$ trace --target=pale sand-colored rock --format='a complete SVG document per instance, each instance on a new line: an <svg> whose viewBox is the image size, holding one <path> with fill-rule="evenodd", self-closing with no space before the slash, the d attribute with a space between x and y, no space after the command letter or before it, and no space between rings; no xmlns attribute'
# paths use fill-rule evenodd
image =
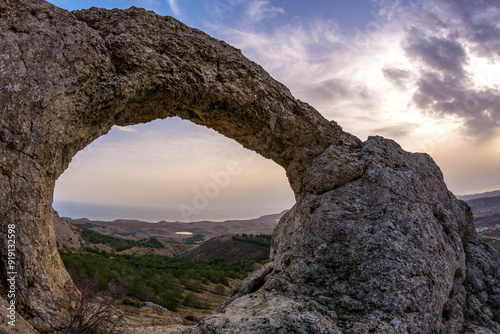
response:
<svg viewBox="0 0 500 334"><path fill-rule="evenodd" d="M500 261L498 253L476 239L469 207L454 197L447 189L440 171L428 155L405 153L396 143L376 136L363 142L325 119L312 107L294 98L286 87L272 79L261 67L247 59L237 50L173 19L135 8L124 10L93 9L70 13L40 0L0 0L0 236L0 249L5 250L9 224L15 224L17 237L18 311L38 328L64 326L66 298L63 288L72 282L57 254L51 208L54 183L76 153L115 125L127 125L175 116L209 127L274 161L285 169L298 203L281 220L274 234L270 264L242 284L236 293L210 317L204 319L191 333L459 333L500 332Z"/></svg>

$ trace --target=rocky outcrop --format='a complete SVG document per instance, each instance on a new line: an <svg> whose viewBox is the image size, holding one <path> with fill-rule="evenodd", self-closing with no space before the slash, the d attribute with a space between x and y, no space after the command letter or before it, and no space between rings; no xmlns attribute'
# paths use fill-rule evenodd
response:
<svg viewBox="0 0 500 334"><path fill-rule="evenodd" d="M469 206L458 200L446 189L440 170L427 155L405 153L395 142L372 136L366 141L360 151L360 159L367 167L361 177L323 194L309 194L301 198L279 224L274 234L272 264L237 287L236 294L209 318L202 320L198 328L185 333L447 333L499 333L499 301L500 293L499 276L500 258L497 252L475 239ZM251 312L252 321L246 321Z"/></svg>
<svg viewBox="0 0 500 334"><path fill-rule="evenodd" d="M59 217L58 213L55 210L53 213L53 223L55 234L58 247L68 250L78 250L83 248L86 246L86 242L85 242L78 231L78 228L70 223Z"/></svg>
<svg viewBox="0 0 500 334"><path fill-rule="evenodd" d="M92 9L70 13L41 0L0 0L0 249L7 249L8 226L16 225L17 312L37 328L63 326L66 303L65 288L72 283L57 253L51 207L54 183L76 153L115 125L127 125L175 116L209 127L274 161L285 169L298 203L281 220L274 234L271 256L272 262L242 284L234 295L210 317L203 320L192 333L365 333L494 333L500 331L499 254L475 238L470 209L447 190L439 169L427 155L406 153L392 141L377 137L362 142L322 116L310 106L293 98L288 89L271 78L261 67L247 59L237 50L173 19L135 8L124 10ZM2 251L2 290L6 291L6 252Z"/></svg>

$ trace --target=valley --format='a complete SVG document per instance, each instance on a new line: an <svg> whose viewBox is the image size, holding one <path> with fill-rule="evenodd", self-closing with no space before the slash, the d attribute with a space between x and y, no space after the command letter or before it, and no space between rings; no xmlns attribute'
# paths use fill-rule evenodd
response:
<svg viewBox="0 0 500 334"><path fill-rule="evenodd" d="M112 312L124 316L122 323L124 333L137 333L137 328L148 328L148 333L172 333L194 323L202 317L207 316L231 294L238 283L258 269L268 260L272 231L281 217L285 212L249 220L219 222L171 223L167 222L151 223L137 221L117 220L111 222L82 219L61 218L54 211L53 220L60 255L68 271L80 289L88 282L94 282L96 297L105 300L109 299L117 289L121 292L120 299Z"/></svg>

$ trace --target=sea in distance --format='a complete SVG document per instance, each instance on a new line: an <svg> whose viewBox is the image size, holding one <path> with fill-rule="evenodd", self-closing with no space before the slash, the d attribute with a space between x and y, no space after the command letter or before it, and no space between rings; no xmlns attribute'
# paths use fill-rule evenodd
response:
<svg viewBox="0 0 500 334"><path fill-rule="evenodd" d="M118 219L136 220L154 223L161 221L180 222L210 221L219 222L229 220L241 220L257 218L265 215L278 213L283 211L283 208L238 208L216 209L206 208L198 211L198 213L184 214L178 207L155 207L125 206L109 205L62 201L53 201L53 207L58 213L60 217L69 217L74 219L83 218L87 218L91 220L112 221Z"/></svg>

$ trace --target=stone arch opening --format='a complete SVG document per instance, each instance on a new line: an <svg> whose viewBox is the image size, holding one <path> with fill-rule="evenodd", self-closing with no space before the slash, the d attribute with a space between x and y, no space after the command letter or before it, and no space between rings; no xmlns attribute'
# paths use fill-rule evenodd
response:
<svg viewBox="0 0 500 334"><path fill-rule="evenodd" d="M69 166L56 182L53 206L61 216L76 218L86 217L92 220L134 219L151 222L166 221L173 222L178 221L185 222L205 220L219 221L233 219L250 219L281 212L294 204L293 196L283 169L277 165L212 130L175 117L129 127L115 127L107 134L100 137L84 149L76 154Z"/></svg>
<svg viewBox="0 0 500 334"><path fill-rule="evenodd" d="M226 160L219 166L225 167L228 162L236 162L236 168L241 169L248 169L250 164L255 163L255 160L259 160L259 158L256 158L257 154L253 154L249 151L242 148L241 149L239 144L235 143L235 146L229 148L236 151L244 151L244 154L241 160L235 160L234 154L238 152L234 152L230 155L233 156L232 161ZM208 296L213 299L212 306L217 306L220 303L222 303L221 296L213 292L215 288L212 281L212 283L207 283L210 285L203 285L203 292L201 295L200 299L203 297ZM98 143L94 145L95 141L90 144L92 151L85 154L84 159L96 155L99 159L102 156L97 152L99 148L105 146L107 141L103 135L97 139ZM192 198L193 194L191 194L191 189L187 189L189 193L187 200L185 197L182 203L187 204L193 208L199 210L203 215L205 207L197 207L192 204ZM195 215L186 217L187 221L198 221L206 218L202 216ZM149 298L151 299L146 299L141 301L148 301L156 303L160 303L162 306L166 306L161 299L155 299ZM168 219L168 216L164 216L156 220L152 220L150 221L157 222L161 220L171 221L175 221L176 219ZM118 283L123 283L123 281L114 281L110 278L109 283L106 278L104 287L108 282L111 286ZM210 150L210 144L214 144L209 141L207 141L207 137L203 137L205 145L208 146L204 149ZM223 293L226 297L222 297L227 299L227 293L231 290L227 288L224 288ZM110 220L128 218L121 216L114 216L113 218L109 219ZM131 291L127 288L132 285L123 284L124 288L122 289L125 291ZM201 280L196 280L194 279L189 281L193 283L199 285ZM167 242L164 249L159 251L166 250L164 251L170 250L169 244ZM135 255L126 251L127 252L116 251L116 253L120 254L128 254ZM265 214L270 214L282 212L283 208L278 211L268 212ZM71 162L68 168L69 170L73 169L77 169L77 167L73 166ZM204 185L203 183L201 186L197 186L199 190L203 191ZM221 170L214 169L215 174L219 175ZM132 296L132 298L141 298L134 295L129 295L126 297L129 298ZM180 253L179 249L176 249L177 253L173 255L167 255L168 256L172 256L177 255ZM185 295L189 294L191 291L185 288ZM174 124L178 124L179 122L189 123L188 121L184 121L179 120ZM172 136L173 134L169 133L168 129L164 129L168 135ZM138 159L137 155L132 155L131 159ZM216 182L213 182L213 179L209 179L209 183L216 184ZM61 216L66 216L59 211L57 207L55 207L57 212L58 210ZM132 134L129 132L121 132L129 136ZM222 137L216 133L211 135L212 137L215 136ZM265 161L265 163L269 163L274 165L274 162L269 161ZM143 173L148 173L147 169L140 171ZM151 228L156 229L155 224L151 224ZM256 218L260 216L250 216L247 218ZM148 149L141 145L137 145L143 149ZM172 241L181 242L185 242L180 240L170 240ZM71 249L67 249L63 248L64 251L72 251ZM108 250L108 252L115 253L115 250ZM140 136L134 136L133 139L136 140ZM169 240L166 238L162 238L158 238L163 241L164 240ZM206 174L208 175L210 171L206 169ZM219 191L224 192L225 191L223 187ZM199 126L195 125L193 126L197 128L202 128ZM111 270L114 269L111 263L110 268ZM217 199L215 198L210 198L210 201ZM118 237L122 236L115 234L116 235L111 235ZM182 303L182 298L177 300ZM177 211L177 203L174 209ZM235 285L230 283L233 289ZM267 233L265 232L253 232L256 233ZM67 269L69 270L71 274L71 267ZM199 291L195 292L197 297ZM289 209L291 206L284 208L285 209ZM166 255L165 253L160 253L158 254ZM146 237L142 236L143 241ZM240 174L236 174L234 176L236 177ZM89 217L87 216L78 216L81 217ZM116 129L113 131L121 131ZM125 146L129 143L125 142ZM249 162L245 162L248 158ZM73 173L77 173L77 171L73 171ZM235 281L229 280L231 283ZM278 169L282 169L281 168L277 166ZM138 251L145 251L143 249ZM183 286L187 284L182 283ZM148 285L144 284L144 286L150 286ZM94 180L90 181L94 183ZM223 179L222 182L226 182ZM267 196L264 193L263 196ZM72 218L78 218L77 216ZM57 231L55 231L55 232L57 236ZM103 232L106 234L109 232ZM245 232L239 232L240 234ZM106 277L110 277L107 274ZM213 298L219 298L214 300ZM103 233L102 231L98 231L99 232ZM232 141L231 139L227 141ZM103 158L99 160L104 160ZM251 232L246 232L249 234ZM93 246L92 244L88 246ZM144 254L141 253L137 255ZM65 258L63 254L63 259ZM72 274L73 278L75 276ZM178 283L175 281L176 285ZM188 238L189 236L184 237ZM147 152L151 152L150 150ZM61 245L61 241L59 244ZM136 153L138 152L133 151ZM262 164L259 165L262 166ZM258 180L255 181L258 182ZM105 219L103 220L109 220ZM146 282L146 280L143 281ZM234 182L236 181L231 181ZM57 189L57 184L56 187ZM217 305L216 304L217 301Z"/></svg>

